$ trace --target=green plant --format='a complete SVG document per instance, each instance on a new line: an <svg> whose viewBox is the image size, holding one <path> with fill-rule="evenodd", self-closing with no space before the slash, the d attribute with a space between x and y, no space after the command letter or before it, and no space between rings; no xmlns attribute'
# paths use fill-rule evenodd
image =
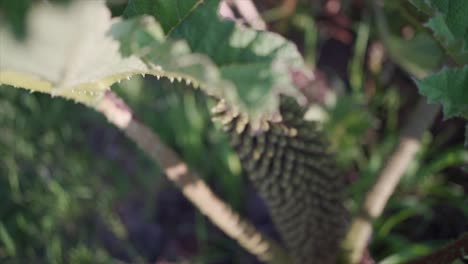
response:
<svg viewBox="0 0 468 264"><path fill-rule="evenodd" d="M464 1L431 1L411 1L413 5L428 16L429 20L425 23L425 27L429 28L450 57L458 67L443 68L442 70L432 74L417 82L420 92L433 102L442 104L445 116L447 118L458 116L468 119L468 89L466 88L468 84L468 70L466 66L468 62L468 21L466 15L468 12L468 7Z"/></svg>
<svg viewBox="0 0 468 264"><path fill-rule="evenodd" d="M383 73L378 66L370 70L377 85L376 94L371 100L365 88L365 68L366 46L375 33L367 13L358 24L355 52L350 68L352 93L332 91L337 101L325 104L323 129L331 141L330 148L337 153L338 164L329 152L329 145L315 123L304 121L306 98L299 92L294 75L310 76L299 52L291 42L275 33L254 30L240 24L220 18L217 13L218 0L189 0L69 1L52 1L48 4L25 0L14 4L6 0L0 2L0 56L0 84L24 88L74 100L102 113L141 148L203 213L227 234L260 259L272 263L307 263L312 258L321 263L334 263L339 251L338 245L345 232L347 216L343 205L344 179L338 169L355 170L362 176L349 190L353 199L347 204L352 214L376 217L376 245L389 245L392 254L385 261L401 261L428 253L433 247L414 243L390 232L406 220L419 214L429 214L433 202L423 202L425 195L435 193L454 204L464 202L463 195L435 176L444 168L467 162L466 151L458 147L451 151L431 155L431 142L438 142L424 134L438 110L421 104L414 119L425 121L418 127L409 125L399 137L398 113L403 103L395 89L376 76ZM391 60L415 77L422 93L432 100L443 104L446 116L467 116L466 69L466 7L460 0L449 4L438 1L411 1L432 20L426 24L440 42L440 47L425 30L419 30L414 38L407 41L392 33L381 7L372 4L376 32L387 48ZM61 221L77 222L95 212L87 205L69 211L69 205L98 196L92 185L107 186L99 179L81 182L82 166L97 172L89 153L80 149L85 159L71 157L66 161L58 160L66 170L83 163L69 183L61 175L44 185L54 194L45 198L57 201L57 208L48 210L40 229L47 230L53 245L49 250L35 245L24 256L28 260L40 257L36 252L45 251L47 262L65 262L108 261L109 257L92 238L82 237L90 243L67 244L67 231L54 233L53 229L61 229ZM240 165L268 205L287 250L259 232L229 207L240 209ZM5 182L8 204L22 203L22 189L38 191L31 182L24 181L26 173L17 168L33 166L31 175L42 168L36 168L30 153L48 152L39 146L29 147L18 157L9 155L15 146L8 145L3 170L9 172ZM391 175L392 168L388 168L399 155L391 155L393 148L405 150L414 138L416 142L401 156L409 158L395 174L376 210L361 213L361 203L368 207L370 196L362 195L371 188L377 175L381 175L374 187ZM316 47L320 47L319 35L314 26L304 25L312 20L307 11L296 17L292 11L274 19L285 19L292 14L291 25L307 32L305 43L308 62L314 64ZM9 217L7 223L0 222L0 258L19 256L17 239L10 234L26 226L34 226ZM97 215L108 222L122 240L127 240L121 224L107 204ZM222 190L231 206L224 204L193 171L200 171L206 180L221 179ZM377 143L366 146L366 134L377 126L377 115L385 115ZM447 59L444 50L460 66L424 77ZM209 121L209 108L228 135L233 151L228 146L226 137L216 131ZM398 212L387 217L380 217L387 200L394 191L403 197L402 201L389 200L389 208ZM71 110L75 119L85 108L66 104L54 112ZM44 102L40 107L31 107L30 111L40 116L54 108ZM15 110L23 104L7 94L4 104ZM166 111L160 111L171 95L178 106ZM144 260L129 245L127 252L136 262ZM72 123L67 133L78 134L84 129ZM411 192L417 192L420 206L413 207ZM176 150L168 149L152 131L156 132ZM20 136L6 130L14 142L23 142ZM206 226L199 227L200 239L206 239ZM57 141L67 145L75 139L65 138ZM403 175L401 190L393 190ZM112 92L110 88L128 102L132 109ZM48 120L37 117L39 127ZM50 119L65 122L59 114ZM11 117L4 127L14 127ZM57 137L52 130L45 140ZM17 162L28 154L28 163ZM402 8L400 1L388 8ZM30 214L31 205L20 214ZM368 237L364 236L362 246L366 248ZM97 245L96 251L90 250L87 245ZM356 257L360 260L362 253L359 248ZM41 189L35 197L45 195ZM115 181L124 189L126 184ZM434 159L427 163L426 155ZM113 165L98 169L105 171ZM192 88L201 88L195 94Z"/></svg>
<svg viewBox="0 0 468 264"><path fill-rule="evenodd" d="M197 180L184 171L178 173L180 165L173 164L177 157L169 151L162 157L152 151L144 141L157 144L158 139L148 132L145 127L132 120L131 114L124 110L119 112L115 100L105 94L106 89L113 83L136 74L148 74L184 82L189 86L200 87L205 93L222 102L229 113L222 121L225 125L233 118L237 120L232 133L285 133L286 138L280 138L278 144L295 139L306 133L314 133L305 142L311 141L312 153L320 155L326 152L323 141L315 135L313 126L303 131L301 122L278 122L280 95L294 96L297 100L302 99L290 76L291 71L304 71L301 57L294 46L281 37L272 33L256 31L218 18L216 11L219 1L193 1L175 2L161 1L149 8L148 1L130 1L124 13L128 19L111 21L103 1L76 1L65 7L38 5L32 7L27 26L35 30L21 43L5 28L0 35L6 40L2 47L10 54L2 62L1 82L72 99L91 106L102 112L115 124L122 129L155 159L164 164L168 177L179 183L188 197L229 234L254 253L271 262L282 260L268 255L280 253L269 245L257 253L256 245L242 237L236 238L232 229L237 225L249 237L251 227L244 228L234 221L232 227L226 222L219 222L215 213L200 204L200 197L190 193L182 177L189 177L188 182ZM304 231L316 224L326 224L327 213L316 214L319 207L310 211L284 204L275 205L281 212L274 215L296 262L304 262L307 256L315 256L331 263L335 255L325 253L338 246L340 231L325 246L313 243L312 236L326 230L318 228L310 229L299 241L295 236L299 230ZM313 174L306 173L300 177L310 177L311 182L302 183L305 189L300 196L320 197L331 206L330 218L344 209L340 205L342 186L330 158L324 155L324 160L318 164L294 168L296 174L311 166ZM271 206L276 203L271 199L273 192L288 199L295 195L294 187L284 194L276 192L281 183L270 185L271 179L265 178L255 182ZM314 178L325 176L333 183L335 195L329 195L314 187ZM261 140L262 136L242 135L238 154L253 151L253 160L257 159L255 152L255 143L250 146L241 142ZM280 113L285 120L290 115L301 114L288 102ZM331 221L330 231L343 229L343 220ZM299 213L304 215L293 220L280 220L283 214ZM44 56L53 58L49 66L36 63ZM150 17L138 18L132 17L150 12L161 24ZM290 226L297 220L301 224L291 231ZM315 169L321 164L331 164L325 169ZM64 14L74 18L67 21L62 20ZM56 40L50 45L43 45L50 39ZM286 185L292 184L285 178L281 184ZM199 28L209 29L201 35ZM317 251L307 252L307 250L316 247ZM274 162L283 170L278 160ZM271 138L268 144L276 144ZM300 154L302 150L300 146L296 151ZM292 163L287 163L285 169L289 168ZM88 65L96 65L94 69Z"/></svg>

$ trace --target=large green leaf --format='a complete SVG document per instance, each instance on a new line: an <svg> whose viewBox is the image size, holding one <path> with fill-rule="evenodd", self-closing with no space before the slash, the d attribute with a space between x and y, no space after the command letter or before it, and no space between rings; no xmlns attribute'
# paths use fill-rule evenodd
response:
<svg viewBox="0 0 468 264"><path fill-rule="evenodd" d="M447 118L455 116L463 116L468 119L468 65L463 68L452 68L454 69L445 68L438 72L423 79L417 83L420 91L420 93L428 97L429 101L442 104L445 116Z"/></svg>
<svg viewBox="0 0 468 264"><path fill-rule="evenodd" d="M463 64L468 62L468 6L466 0L411 0L412 3L420 10L431 16L430 20L426 24L434 33L434 34L441 42L453 58L458 62Z"/></svg>
<svg viewBox="0 0 468 264"><path fill-rule="evenodd" d="M154 16L161 25L166 33L170 32L172 30L180 23L193 11L204 1L202 0L159 0L153 1L129 0L126 10L124 12L124 17L132 17L141 15L145 14Z"/></svg>
<svg viewBox="0 0 468 264"><path fill-rule="evenodd" d="M192 51L207 55L213 61L220 71L221 78L233 85L229 89L222 87L214 88L224 90L216 93L229 102L231 106L249 114L255 118L266 113L272 113L276 111L279 101L277 94L284 94L300 98L299 92L294 85L290 76L290 70L301 70L303 66L302 58L294 45L278 35L270 32L256 31L233 22L221 19L217 13L218 0L207 0L203 1L187 0L186 4L181 5L179 1L153 0L131 0L125 13L128 17L143 14L150 14L161 21L169 21L169 17L178 14L178 19L164 25L165 31L171 38L186 40ZM156 7L150 10L143 8L152 4ZM157 6L165 7L158 11Z"/></svg>

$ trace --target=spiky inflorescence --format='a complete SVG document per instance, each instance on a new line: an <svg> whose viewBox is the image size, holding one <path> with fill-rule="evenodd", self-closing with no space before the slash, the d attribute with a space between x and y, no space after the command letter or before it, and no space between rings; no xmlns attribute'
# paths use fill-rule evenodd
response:
<svg viewBox="0 0 468 264"><path fill-rule="evenodd" d="M265 122L259 132L254 132L244 117L232 113L222 103L213 109L217 119L221 121L229 134L231 143L238 154L244 169L268 206L273 219L294 261L299 264L314 263L326 264L335 263L340 241L344 235L347 217L343 204L344 178L339 174L333 156L327 152L327 142L319 131L315 123L303 120L304 112L293 99L283 97L280 108L282 120Z"/></svg>

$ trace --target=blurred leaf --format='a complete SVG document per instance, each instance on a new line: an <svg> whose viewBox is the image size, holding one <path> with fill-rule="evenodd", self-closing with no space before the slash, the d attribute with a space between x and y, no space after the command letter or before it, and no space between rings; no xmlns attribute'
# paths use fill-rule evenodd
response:
<svg viewBox="0 0 468 264"><path fill-rule="evenodd" d="M354 49L354 54L348 68L350 81L351 86L354 92L357 93L363 90L364 80L364 68L366 52L369 40L370 29L370 25L368 17L365 17L363 21L358 24L357 29L356 41Z"/></svg>
<svg viewBox="0 0 468 264"><path fill-rule="evenodd" d="M13 240L2 222L0 222L0 240L5 247L6 251L8 255L12 256L16 255L16 247Z"/></svg>
<svg viewBox="0 0 468 264"><path fill-rule="evenodd" d="M27 20L27 15L29 10L33 4L35 0L17 0L13 1L9 0L0 0L0 22L3 22L9 25L15 36L20 40L26 36L28 29L26 24ZM50 2L55 3L67 3L71 0L49 0Z"/></svg>
<svg viewBox="0 0 468 264"><path fill-rule="evenodd" d="M419 207L409 207L411 208L406 208L402 210L401 210L385 219L378 230L377 237L378 235L381 239L386 237L390 233L393 228L407 219L422 211L423 210Z"/></svg>
<svg viewBox="0 0 468 264"><path fill-rule="evenodd" d="M395 36L390 36L388 44L392 52L391 53L392 58L402 66L408 72L418 77L422 77L425 76L440 65L443 59L444 55L442 51L434 40L428 34L421 32L408 41Z"/></svg>
<svg viewBox="0 0 468 264"><path fill-rule="evenodd" d="M465 127L465 148L468 149L468 122Z"/></svg>
<svg viewBox="0 0 468 264"><path fill-rule="evenodd" d="M433 249L423 244L415 244L408 241L404 242L400 240L393 242L398 245L396 252L379 261L380 264L397 264L404 263L409 260L418 257L431 253Z"/></svg>
<svg viewBox="0 0 468 264"><path fill-rule="evenodd" d="M128 177L126 165L114 154L121 155L123 142L113 144L113 157L106 154L107 148L101 141L103 133L109 138L109 131L113 131L101 117L96 115L93 110L64 100L57 100L42 94L29 94L22 90L0 86L0 161L0 219L17 249L15 256L5 256L5 247L0 238L0 263L76 263L71 260L75 248L85 247L94 253L104 252L100 234L96 232L103 215L114 209L115 202L124 198L130 190L145 185L154 186L158 173L150 162L142 158L136 151L125 156L125 163L131 162L137 164L133 170L136 177ZM16 174L14 188L10 188L10 173ZM100 258L90 263L101 263ZM146 175L146 182L139 180ZM138 156L138 162L130 161ZM53 239L57 241L52 248ZM16 195L17 189L21 195ZM134 146L128 142L128 146Z"/></svg>
<svg viewBox="0 0 468 264"><path fill-rule="evenodd" d="M102 0L94 1L76 1L66 7L47 4L36 4L29 13L28 26L30 33L24 41L17 41L4 25L0 25L0 38L2 42L0 49L2 56L0 63L0 83L8 84L61 96L86 103L92 103L114 82L126 77L131 74L146 69L145 65L138 59L133 57L123 59L118 50L118 43L106 35L111 25L110 14Z"/></svg>
<svg viewBox="0 0 468 264"><path fill-rule="evenodd" d="M339 161L346 165L360 157L362 145L369 129L373 127L375 123L371 114L367 111L362 102L362 100L354 96L345 96L344 95L337 97L336 103L326 109L328 117L324 125L325 126L324 131L326 130L331 141L332 149L337 155Z"/></svg>
<svg viewBox="0 0 468 264"><path fill-rule="evenodd" d="M464 149L460 145L460 147L441 152L439 152L437 156L427 163L420 169L416 178L423 177L427 177L433 174L438 173L444 169L450 167L456 167L461 165L468 164L468 150Z"/></svg>
<svg viewBox="0 0 468 264"><path fill-rule="evenodd" d="M82 264L87 264L96 263L103 264L107 263L109 264L116 263L116 261L115 260L111 260L107 254L103 249L98 249L86 247L82 245L79 246L71 250L70 255L70 263L77 264L81 263Z"/></svg>
<svg viewBox="0 0 468 264"><path fill-rule="evenodd" d="M428 4L427 0L409 0L418 10L427 14L431 14L432 13L432 9L430 5Z"/></svg>
<svg viewBox="0 0 468 264"><path fill-rule="evenodd" d="M454 60L460 63L468 63L468 6L465 0L452 0L448 1L432 0L427 0L423 2L420 0L415 1L411 1L417 8L431 15L431 19L425 25L432 30L435 36L447 50Z"/></svg>
<svg viewBox="0 0 468 264"><path fill-rule="evenodd" d="M454 68L452 69L446 68L417 82L420 93L428 97L429 101L433 103L438 103L442 104L445 118L449 118L455 116L463 116L468 117L468 66L463 68Z"/></svg>
<svg viewBox="0 0 468 264"><path fill-rule="evenodd" d="M10 26L16 37L20 39L24 38L26 34L26 19L27 13L32 3L32 0L18 0L14 1L8 0L0 0L0 22L7 22Z"/></svg>

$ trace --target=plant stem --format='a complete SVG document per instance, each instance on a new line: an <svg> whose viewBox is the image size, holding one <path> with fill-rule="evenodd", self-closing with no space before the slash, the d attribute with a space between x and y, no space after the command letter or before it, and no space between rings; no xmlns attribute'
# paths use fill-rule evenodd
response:
<svg viewBox="0 0 468 264"><path fill-rule="evenodd" d="M276 264L285 263L289 263L286 253L280 246L257 231L253 225L244 219L229 206L213 193L213 192L205 182L193 172L189 171L188 167L177 155L173 150L164 145L158 136L147 126L136 119L131 110L117 95L109 91L96 106L95 109L105 115L109 121L120 129L144 151L153 161L158 163L164 170L168 178L180 189L187 199L205 215L219 228L229 236L238 242L243 248L263 261Z"/></svg>
<svg viewBox="0 0 468 264"><path fill-rule="evenodd" d="M411 163L415 155L420 150L420 141L425 131L429 128L439 111L439 107L434 105L427 104L425 99L421 98L412 115L409 119L405 128L403 129L398 146L388 160L387 164L378 177L376 182L366 196L360 213L354 219L343 245L345 253L349 262L354 264L359 262L371 236L372 230L372 221L379 217L382 213L388 200L394 191L401 178Z"/></svg>

